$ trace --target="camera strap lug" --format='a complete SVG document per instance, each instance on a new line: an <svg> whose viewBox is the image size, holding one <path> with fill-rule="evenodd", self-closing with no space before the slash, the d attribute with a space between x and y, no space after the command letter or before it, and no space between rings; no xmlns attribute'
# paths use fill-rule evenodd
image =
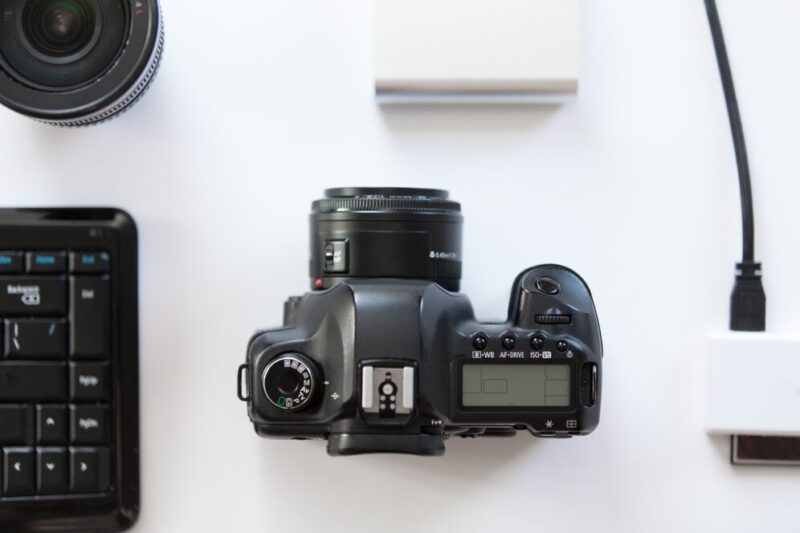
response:
<svg viewBox="0 0 800 533"><path fill-rule="evenodd" d="M250 376L249 371L250 369L248 364L244 364L239 367L237 377L237 394L239 399L246 402L250 400L251 396L249 386L249 382Z"/></svg>

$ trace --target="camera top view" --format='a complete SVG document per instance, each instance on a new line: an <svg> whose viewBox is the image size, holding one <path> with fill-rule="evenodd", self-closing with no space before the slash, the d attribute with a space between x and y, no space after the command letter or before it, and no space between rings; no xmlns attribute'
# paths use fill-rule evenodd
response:
<svg viewBox="0 0 800 533"><path fill-rule="evenodd" d="M76 126L92 124L108 119L125 110L143 94L157 71L163 47L163 30L157 0L0 0L0 103L40 121L63 126Z"/></svg>
<svg viewBox="0 0 800 533"><path fill-rule="evenodd" d="M0 447L0 533L110 533L134 527L149 531L246 531L253 527L310 530L392 530L525 531L521 507L545 530L675 531L690 523L712 531L798 531L778 521L793 473L765 473L762 466L800 466L800 340L771 331L794 302L789 265L771 269L777 253L800 260L791 238L792 195L751 179L743 116L753 112L759 134L782 120L793 127L797 69L767 46L787 54L790 23L800 12L800 2L728 2L756 35L732 43L750 64L776 97L739 106L717 1L602 4L585 0L371 0L367 2L164 2L157 0L0 0ZM175 10L175 60L154 85L165 51L164 7ZM755 156L791 154L790 136L755 138ZM139 377L139 239L131 210L142 227L142 394ZM782 186L797 187L780 162L769 168L760 160L757 167ZM729 197L720 176L738 176L737 210L723 208ZM466 210L484 218L474 243L463 232ZM755 528L725 511L747 500ZM330 188L340 176L366 176L363 186ZM292 202L311 193L307 228ZM730 293L715 268L735 264ZM741 245L722 234L735 214ZM645 394L654 375L672 395ZM314 513L297 514L298 495L315 503ZM387 502L402 501L424 513L397 513ZM583 494L593 496L581 514L569 507ZM694 508L660 504L677 493ZM604 368L604 343L595 296L611 357ZM351 495L368 496L354 513ZM786 234L760 244L778 226ZM680 345L662 341L680 330ZM707 85L722 83L716 98Z"/></svg>
<svg viewBox="0 0 800 533"><path fill-rule="evenodd" d="M328 454L343 455L377 452L442 455L446 438L509 435L521 430L539 437L564 437L589 434L599 423L602 358L601 334L590 290L581 277L566 267L545 264L524 270L513 283L507 321L499 323L477 322L467 296L460 294L462 217L459 204L449 199L446 191L420 189L344 188L327 190L325 198L314 203L311 221L311 292L285 301L283 327L258 333L250 341L246 362L239 370L239 397L246 402L257 433L268 438L327 439Z"/></svg>

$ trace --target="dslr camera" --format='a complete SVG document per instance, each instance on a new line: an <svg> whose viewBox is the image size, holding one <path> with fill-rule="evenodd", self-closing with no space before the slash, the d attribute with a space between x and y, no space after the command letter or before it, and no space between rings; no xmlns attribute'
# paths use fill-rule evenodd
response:
<svg viewBox="0 0 800 533"><path fill-rule="evenodd" d="M549 263L522 271L513 283L506 322L478 322L468 298L460 292L463 221L459 206L442 190L383 188L344 188L327 190L324 198L313 203L311 222L311 292L285 301L283 327L257 333L249 342L246 363L239 368L238 391L259 436L298 439L326 439L330 456L377 452L442 455L448 437L506 436L522 430L539 437L567 437L588 434L596 428L600 416L602 345L601 334L591 293L585 281L570 269Z"/></svg>

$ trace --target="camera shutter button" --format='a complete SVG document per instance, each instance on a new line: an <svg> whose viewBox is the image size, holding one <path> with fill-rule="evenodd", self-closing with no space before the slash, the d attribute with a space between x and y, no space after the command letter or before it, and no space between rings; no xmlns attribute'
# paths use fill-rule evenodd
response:
<svg viewBox="0 0 800 533"><path fill-rule="evenodd" d="M559 293L561 289L560 284L555 280L549 277L541 277L536 280L535 285L538 290L543 293L551 295L554 295Z"/></svg>

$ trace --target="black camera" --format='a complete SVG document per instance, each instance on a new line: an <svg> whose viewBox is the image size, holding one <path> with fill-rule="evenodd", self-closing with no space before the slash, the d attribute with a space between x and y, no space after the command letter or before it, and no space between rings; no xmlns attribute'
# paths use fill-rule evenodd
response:
<svg viewBox="0 0 800 533"><path fill-rule="evenodd" d="M146 90L157 71L163 49L163 26L157 0L0 0L0 103L14 110L43 122L65 126L78 126L96 123L112 117L129 108Z"/></svg>
<svg viewBox="0 0 800 533"><path fill-rule="evenodd" d="M248 403L249 415L258 434L265 437L327 439L329 455L386 452L434 455L444 454L444 441L452 436L510 435L521 429L540 437L564 437L589 434L599 423L601 382L602 338L589 286L573 270L557 265L543 265L524 270L513 283L507 321L500 323L477 322L468 298L459 293L462 218L459 205L439 190L364 188L326 190L326 198L314 203L311 218L311 292L285 302L284 327L256 333L249 344L246 364L239 368L239 397Z"/></svg>

